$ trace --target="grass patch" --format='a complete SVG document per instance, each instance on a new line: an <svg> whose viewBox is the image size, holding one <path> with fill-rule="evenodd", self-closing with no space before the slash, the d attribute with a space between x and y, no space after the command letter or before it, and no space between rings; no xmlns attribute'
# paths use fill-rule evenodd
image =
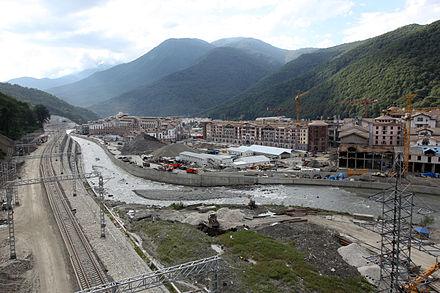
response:
<svg viewBox="0 0 440 293"><path fill-rule="evenodd" d="M147 234L156 247L155 252L161 261L170 265L178 264L214 255L215 253L210 246L214 240L201 231L187 224L175 223L160 221L154 222L145 220L134 224L133 231Z"/></svg>
<svg viewBox="0 0 440 293"><path fill-rule="evenodd" d="M245 285L249 288L251 292L291 292L292 288L296 288L300 291L308 291L329 293L338 292L373 292L373 288L362 278L346 278L332 277L320 275L314 267L304 261L305 254L297 250L293 243L282 243L270 238L249 230L243 230L236 232L232 232L224 234L218 237L220 243L231 249L232 254L245 259L251 259L257 263L254 265L250 264L238 273L242 275Z"/></svg>

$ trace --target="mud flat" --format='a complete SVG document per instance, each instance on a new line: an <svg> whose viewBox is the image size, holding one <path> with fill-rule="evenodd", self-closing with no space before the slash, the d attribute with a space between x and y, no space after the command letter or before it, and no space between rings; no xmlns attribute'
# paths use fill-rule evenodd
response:
<svg viewBox="0 0 440 293"><path fill-rule="evenodd" d="M181 201L204 200L216 199L221 198L233 198L242 197L246 198L249 196L247 194L224 191L212 189L203 189L199 190L195 189L188 189L186 190L133 190L136 194L144 198L151 200Z"/></svg>

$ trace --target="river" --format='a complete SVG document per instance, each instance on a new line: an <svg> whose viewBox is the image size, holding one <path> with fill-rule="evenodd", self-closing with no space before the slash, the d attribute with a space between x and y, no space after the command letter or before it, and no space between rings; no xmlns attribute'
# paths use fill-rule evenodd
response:
<svg viewBox="0 0 440 293"><path fill-rule="evenodd" d="M74 137L72 138L80 144L81 148L85 172L100 171L104 178L104 185L106 197L112 195L111 199L125 202L159 206L167 206L177 201L186 204L202 203L207 204L247 204L250 197L254 198L257 204L272 204L290 206L298 206L309 207L341 212L371 214L377 217L381 214L382 204L368 198L371 195L376 194L378 190L360 189L352 190L352 189L329 187L298 185L293 186L285 185L260 185L236 188L226 187L190 187L173 185L146 180L132 175L112 163L100 146L82 138ZM183 199L169 200L175 190L182 195L182 191L198 193L220 194L229 194L228 197L215 198L207 200L181 200ZM440 196L417 194L414 199L416 206L414 210L418 211L418 207L430 207L436 211L440 210ZM160 190L162 195L165 191L170 191L170 196L167 196L167 200L148 199L138 196L133 190L148 190L152 192ZM433 214L435 221L433 226L440 227L440 216L437 212ZM97 187L99 179L93 178L89 180L90 186ZM414 212L414 222L417 223L423 216Z"/></svg>

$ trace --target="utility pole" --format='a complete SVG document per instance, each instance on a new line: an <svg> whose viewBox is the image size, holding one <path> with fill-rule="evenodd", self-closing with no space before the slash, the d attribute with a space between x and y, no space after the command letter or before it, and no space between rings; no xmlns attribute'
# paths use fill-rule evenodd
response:
<svg viewBox="0 0 440 293"><path fill-rule="evenodd" d="M103 180L101 175L94 174L90 173L85 174L65 175L37 178L16 180L7 182L5 187L6 191L6 195L8 212L8 228L9 236L10 256L11 260L16 258L15 243L15 234L13 214L14 213L12 204L13 198L13 189L22 186L34 184L38 184L48 182L54 182L58 181L71 180L93 178L99 176L102 188L100 186L100 190L103 190ZM104 207L101 203L101 237L105 237L105 233L104 228L105 228ZM103 203L103 196L102 194L101 202Z"/></svg>
<svg viewBox="0 0 440 293"><path fill-rule="evenodd" d="M411 257L412 219L414 203L413 202L414 193L408 190L408 186L402 183L404 173L403 156L400 152L395 164L396 181L393 187L381 193L382 211L381 242L380 264L381 269L380 282L378 289L379 292L401 292L402 288L410 282L410 269L412 264Z"/></svg>
<svg viewBox="0 0 440 293"><path fill-rule="evenodd" d="M9 236L10 252L10 259L16 259L15 240L15 234L13 216L14 211L13 210L12 205L13 187L9 185L6 186L6 191L8 219L8 232Z"/></svg>
<svg viewBox="0 0 440 293"><path fill-rule="evenodd" d="M103 178L101 174L99 176L99 192L100 210L101 228L101 238L105 238L105 226L106 226L105 222L104 203L104 195Z"/></svg>

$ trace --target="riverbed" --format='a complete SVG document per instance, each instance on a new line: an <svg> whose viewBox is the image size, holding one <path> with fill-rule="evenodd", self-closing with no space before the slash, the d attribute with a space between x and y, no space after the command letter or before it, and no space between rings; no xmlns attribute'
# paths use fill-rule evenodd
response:
<svg viewBox="0 0 440 293"><path fill-rule="evenodd" d="M290 206L300 206L324 209L338 212L371 214L377 217L381 214L382 208L381 204L368 197L379 192L377 190L363 189L354 190L343 188L324 186L316 186L298 185L294 186L280 185L260 185L235 187L188 187L155 182L136 177L113 164L101 147L91 141L76 137L71 137L81 145L84 172L100 172L104 178L105 195L107 199L117 200L128 203L134 203L159 206L168 206L175 202L181 202L185 204L194 204L198 203L211 204L247 204L250 198L254 199L257 204L270 204ZM429 207L435 210L440 210L440 197L432 195L416 194L415 199L415 212L420 207ZM93 178L88 180L91 186L98 187L98 178ZM440 228L440 216L435 212L435 226ZM419 222L423 215L414 213L414 222Z"/></svg>

